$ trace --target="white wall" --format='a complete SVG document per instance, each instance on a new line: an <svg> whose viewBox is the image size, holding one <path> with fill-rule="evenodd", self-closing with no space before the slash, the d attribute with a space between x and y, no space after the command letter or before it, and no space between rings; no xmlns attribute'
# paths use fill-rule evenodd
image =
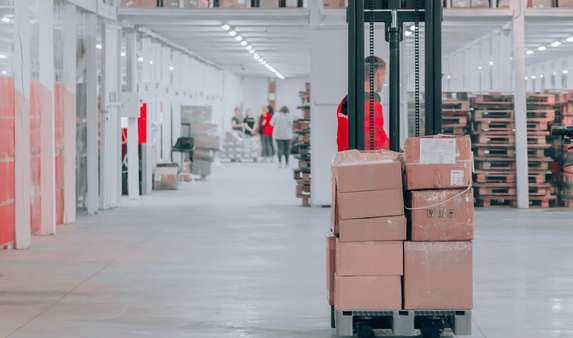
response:
<svg viewBox="0 0 573 338"><path fill-rule="evenodd" d="M241 79L242 97L242 107L243 113L250 109L252 116L260 116L262 107L266 105L268 101L268 95L267 97L268 87L268 78L258 77L244 77ZM231 110L231 114L233 113Z"/></svg>
<svg viewBox="0 0 573 338"><path fill-rule="evenodd" d="M308 81L309 83L311 78L305 77L303 78L292 78L284 80L277 80L277 109L279 109L283 106L287 106L292 114L298 117L302 117L302 112L296 108L302 103L298 92L304 91L305 85Z"/></svg>

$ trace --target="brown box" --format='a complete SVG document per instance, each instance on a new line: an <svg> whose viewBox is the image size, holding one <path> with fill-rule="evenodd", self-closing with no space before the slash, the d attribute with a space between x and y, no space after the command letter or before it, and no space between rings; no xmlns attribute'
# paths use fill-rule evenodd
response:
<svg viewBox="0 0 573 338"><path fill-rule="evenodd" d="M535 8L549 8L553 7L554 0L528 0L528 7ZM559 0L559 6L561 7L565 7L561 4L566 2L568 1Z"/></svg>
<svg viewBox="0 0 573 338"><path fill-rule="evenodd" d="M328 301L330 305L334 305L334 279L336 270L336 259L335 261L336 253L336 237L332 234L327 235L327 263L326 265L327 279Z"/></svg>
<svg viewBox="0 0 573 338"><path fill-rule="evenodd" d="M131 7L136 8L156 8L157 6L157 1L155 0L122 0L121 5L122 7L126 7L131 8Z"/></svg>
<svg viewBox="0 0 573 338"><path fill-rule="evenodd" d="M339 239L344 242L357 241L401 241L406 240L406 217L402 215L400 216L382 217L346 220L339 220L335 225L335 233L339 235Z"/></svg>
<svg viewBox="0 0 573 338"><path fill-rule="evenodd" d="M219 8L248 8L247 0L219 0Z"/></svg>
<svg viewBox="0 0 573 338"><path fill-rule="evenodd" d="M416 241L467 241L473 239L474 205L473 189L435 190L414 191L410 193L410 218L411 240Z"/></svg>
<svg viewBox="0 0 573 338"><path fill-rule="evenodd" d="M408 310L440 310L444 309L457 310L467 310L472 309L472 242L404 242L404 308Z"/></svg>
<svg viewBox="0 0 573 338"><path fill-rule="evenodd" d="M332 168L332 172L336 182L338 192L340 193L364 191L402 189L402 168L398 153L388 151L366 152L360 152L356 150L351 150L338 153L334 161Z"/></svg>
<svg viewBox="0 0 573 338"><path fill-rule="evenodd" d="M413 137L406 140L405 149L406 175L406 189L411 190L459 188L471 186L473 163L473 156L471 150L471 141L469 136L459 136L457 137L440 135L442 136L434 136L417 138Z"/></svg>
<svg viewBox="0 0 573 338"><path fill-rule="evenodd" d="M339 220L362 218L394 216L403 215L404 213L403 192L401 188L397 190L386 190L344 193L337 193L336 210Z"/></svg>
<svg viewBox="0 0 573 338"><path fill-rule="evenodd" d="M343 242L337 239L336 244L336 273L341 276L389 275L403 275L403 242L399 241L381 241L359 242Z"/></svg>
<svg viewBox="0 0 573 338"><path fill-rule="evenodd" d="M346 1L344 0L324 0L324 8L329 9L342 9L346 8Z"/></svg>
<svg viewBox="0 0 573 338"><path fill-rule="evenodd" d="M561 7L573 7L573 0L558 0L558 6Z"/></svg>
<svg viewBox="0 0 573 338"><path fill-rule="evenodd" d="M397 310L402 308L402 297L401 276L341 276L337 274L335 280L335 306L338 311L346 311L361 310L368 311Z"/></svg>

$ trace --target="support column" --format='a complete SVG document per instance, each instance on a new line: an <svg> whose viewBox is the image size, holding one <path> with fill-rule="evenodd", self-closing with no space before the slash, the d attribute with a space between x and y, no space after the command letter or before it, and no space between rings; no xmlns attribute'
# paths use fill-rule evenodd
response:
<svg viewBox="0 0 573 338"><path fill-rule="evenodd" d="M76 32L77 28L76 15L76 7L72 4L65 4L63 19L64 19L63 25L64 43L63 49L67 51L64 55L63 74L63 78L65 93L63 97L64 103L64 163L63 167L64 179L64 213L63 218L65 224L76 222L76 127L76 88L77 82L76 78L77 66L76 50L77 40Z"/></svg>
<svg viewBox="0 0 573 338"><path fill-rule="evenodd" d="M515 119L516 176L517 198L518 208L529 208L528 169L527 123L526 84L524 80L526 63L525 58L525 16L526 0L512 0L513 16L513 44L515 68L514 80L515 86L515 105L514 109Z"/></svg>
<svg viewBox="0 0 573 338"><path fill-rule="evenodd" d="M135 112L128 112L123 116L128 116L127 149L128 185L128 195L130 199L139 199L139 163L138 140L138 119L139 111ZM126 56L127 60L126 91L129 93L137 93L137 65L136 44L137 34L133 29L126 32Z"/></svg>
<svg viewBox="0 0 573 338"><path fill-rule="evenodd" d="M30 84L31 64L29 10L29 0L24 0L14 1L15 9L15 32L14 36L15 46L14 60L16 101L15 112L15 180L15 249L26 249L30 246L31 240L30 207L30 188L31 174L30 170L31 160L30 131Z"/></svg>
<svg viewBox="0 0 573 338"><path fill-rule="evenodd" d="M87 25L87 34L85 47L86 51L86 105L87 143L87 208L88 214L92 215L97 212L99 203L99 186L98 131L98 113L97 90L97 52L96 50L97 18L94 14L88 14L86 25Z"/></svg>
<svg viewBox="0 0 573 338"><path fill-rule="evenodd" d="M41 0L38 7L39 31L39 79L42 89L40 104L42 105L40 108L42 112L40 133L41 135L41 194L42 198L41 209L41 228L40 233L44 235L51 235L56 233L55 205L55 119L54 112L55 110L54 101L55 71L54 66L54 27L53 23L54 11L54 5L53 0Z"/></svg>

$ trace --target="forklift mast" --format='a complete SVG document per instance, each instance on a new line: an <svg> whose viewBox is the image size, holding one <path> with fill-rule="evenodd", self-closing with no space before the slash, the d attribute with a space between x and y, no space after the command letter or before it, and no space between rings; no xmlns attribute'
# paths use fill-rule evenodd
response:
<svg viewBox="0 0 573 338"><path fill-rule="evenodd" d="M415 53L416 65L415 69L416 97L416 130L418 135L420 129L419 82L419 23L424 23L425 79L425 135L434 135L440 133L442 129L441 117L442 95L441 46L441 29L443 14L442 0L349 0L347 11L348 34L348 107L349 129L349 149L365 150L364 129L364 108L365 96L364 83L365 59L364 50L365 45L364 28L366 22L370 25L370 55L374 54L374 23L385 23L385 39L390 45L389 69L390 73L389 84L389 128L390 148L394 151L400 151L400 43L403 39L405 23L414 24L416 28L414 32L416 39ZM370 95L373 91L373 71L370 71ZM373 121L374 110L370 108L371 121Z"/></svg>

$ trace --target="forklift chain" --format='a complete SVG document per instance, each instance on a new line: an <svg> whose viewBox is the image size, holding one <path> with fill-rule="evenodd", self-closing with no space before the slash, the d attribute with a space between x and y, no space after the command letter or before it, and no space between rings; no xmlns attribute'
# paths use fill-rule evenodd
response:
<svg viewBox="0 0 573 338"><path fill-rule="evenodd" d="M419 22L420 21L416 20L414 26L415 30L414 33L414 57L415 69L414 67L415 77L414 81L415 85L415 136L418 137L420 136L421 119L420 118L420 61L419 30Z"/></svg>
<svg viewBox="0 0 573 338"><path fill-rule="evenodd" d="M370 88L369 97L369 147L368 149L373 150L375 146L374 137L375 127L374 129L375 109L375 67L376 65L372 62L375 52L375 26L374 15L372 15L369 24L369 51L371 62L369 65L369 84ZM375 0L370 0L370 9L372 12L375 7Z"/></svg>

